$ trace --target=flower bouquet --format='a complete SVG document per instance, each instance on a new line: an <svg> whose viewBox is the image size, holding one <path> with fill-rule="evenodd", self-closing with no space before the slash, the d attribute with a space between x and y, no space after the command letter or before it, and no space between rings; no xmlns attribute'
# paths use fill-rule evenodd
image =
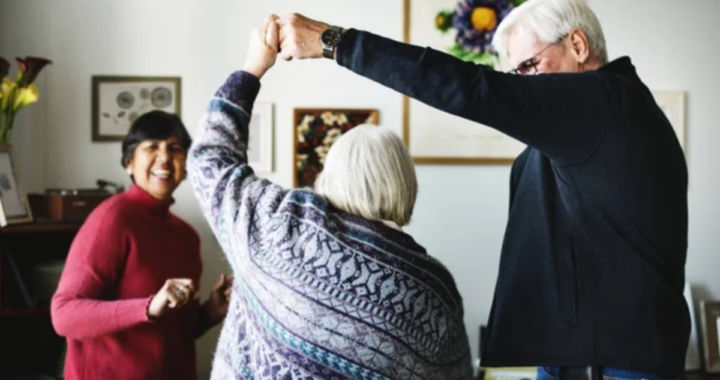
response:
<svg viewBox="0 0 720 380"><path fill-rule="evenodd" d="M19 68L15 82L7 77L10 67L10 63L5 59L0 57L0 78L2 78L2 83L0 89L0 143L6 144L10 142L12 129L15 117L19 110L37 101L39 96L37 87L33 83L42 69L47 65L53 63L49 60L36 57L17 58Z"/></svg>

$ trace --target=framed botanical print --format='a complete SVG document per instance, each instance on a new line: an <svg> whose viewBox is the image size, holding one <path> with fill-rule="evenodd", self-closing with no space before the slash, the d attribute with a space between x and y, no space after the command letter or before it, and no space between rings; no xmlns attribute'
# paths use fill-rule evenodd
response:
<svg viewBox="0 0 720 380"><path fill-rule="evenodd" d="M161 110L181 117L181 77L141 77L119 76L92 76L92 142L122 141L134 121L143 114L155 110Z"/></svg>

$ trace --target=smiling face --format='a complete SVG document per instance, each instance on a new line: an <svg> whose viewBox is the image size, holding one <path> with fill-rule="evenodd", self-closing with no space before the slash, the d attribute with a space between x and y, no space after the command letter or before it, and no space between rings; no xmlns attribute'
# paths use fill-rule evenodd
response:
<svg viewBox="0 0 720 380"><path fill-rule="evenodd" d="M158 200L165 201L170 200L174 191L185 178L186 153L177 137L172 136L166 139L160 140L147 139L139 143L135 149L131 159L126 163L126 170L133 178L136 185Z"/></svg>

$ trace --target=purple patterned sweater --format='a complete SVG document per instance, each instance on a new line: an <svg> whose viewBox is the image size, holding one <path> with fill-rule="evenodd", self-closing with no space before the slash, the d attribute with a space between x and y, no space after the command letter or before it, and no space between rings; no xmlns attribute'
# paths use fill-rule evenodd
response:
<svg viewBox="0 0 720 380"><path fill-rule="evenodd" d="M471 378L471 359L463 318L462 301L450 273L409 236L378 221L372 221L336 209L321 196L307 190L287 190L256 176L247 164L248 123L253 103L260 87L259 79L241 70L232 74L211 100L202 123L200 135L189 154L188 167L195 193L210 225L221 244L235 275L231 305L219 339L212 374L212 379L388 379L446 380Z"/></svg>

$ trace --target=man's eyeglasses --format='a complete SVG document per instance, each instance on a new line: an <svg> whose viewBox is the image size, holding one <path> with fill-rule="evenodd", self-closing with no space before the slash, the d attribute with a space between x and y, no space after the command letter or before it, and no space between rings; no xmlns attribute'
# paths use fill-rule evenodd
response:
<svg viewBox="0 0 720 380"><path fill-rule="evenodd" d="M568 36L566 35L559 39L555 42L548 45L530 58L521 62L516 68L509 71L509 73L519 75L533 75L537 74L538 70L537 66L538 62L537 57L551 47L558 44Z"/></svg>

